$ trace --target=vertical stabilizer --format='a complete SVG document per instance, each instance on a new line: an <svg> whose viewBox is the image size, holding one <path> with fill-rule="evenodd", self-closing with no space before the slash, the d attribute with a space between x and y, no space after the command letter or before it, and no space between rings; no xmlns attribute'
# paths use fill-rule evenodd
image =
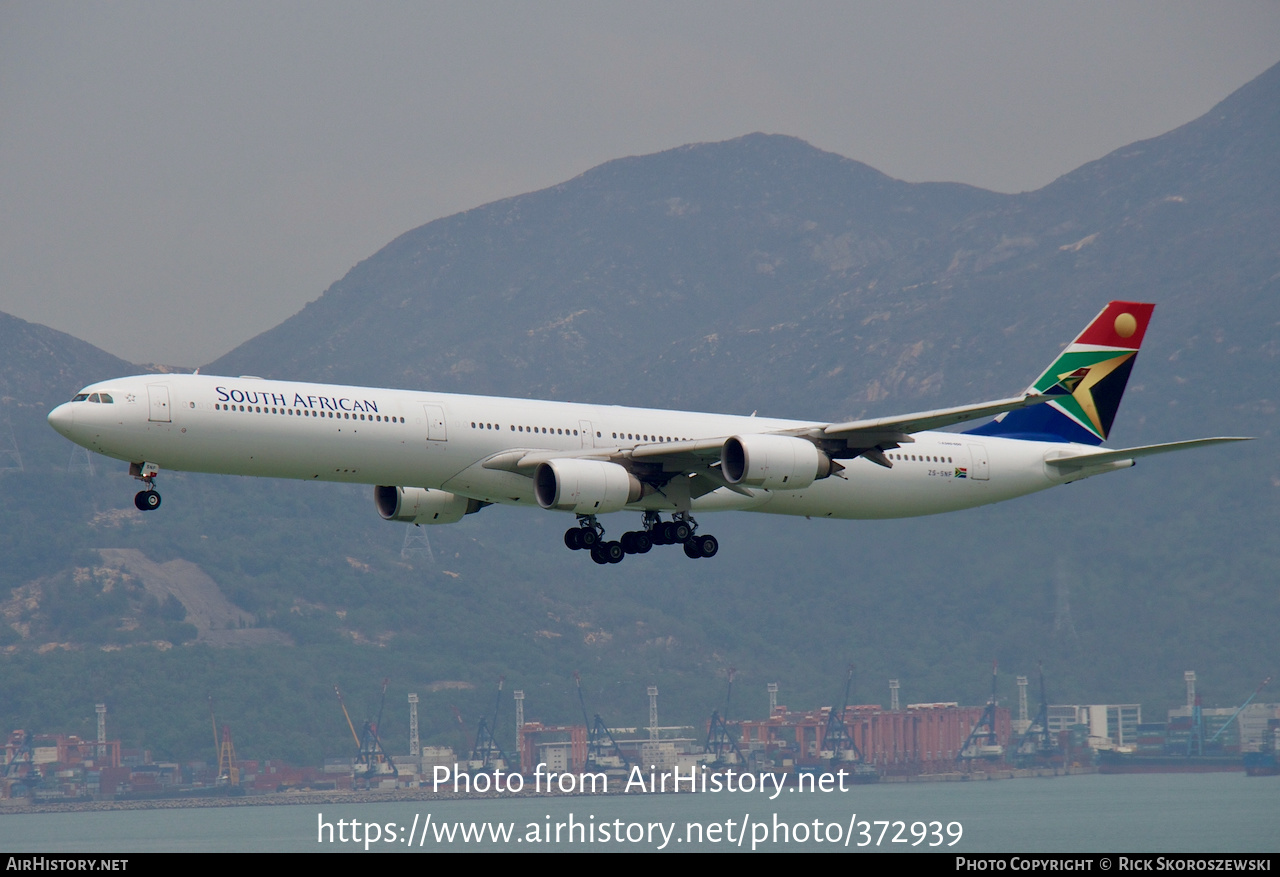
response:
<svg viewBox="0 0 1280 877"><path fill-rule="evenodd" d="M1051 402L1007 413L969 432L975 434L1044 441L1073 442L1097 445L1105 441L1110 431L1153 310L1154 304L1112 301L1066 348L1028 389L1028 393L1044 394L1057 397Z"/></svg>

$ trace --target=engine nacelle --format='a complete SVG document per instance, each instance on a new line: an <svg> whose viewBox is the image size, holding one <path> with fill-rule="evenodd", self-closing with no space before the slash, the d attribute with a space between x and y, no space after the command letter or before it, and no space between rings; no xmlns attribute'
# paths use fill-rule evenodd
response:
<svg viewBox="0 0 1280 877"><path fill-rule="evenodd" d="M478 511L485 503L444 491L413 487L375 486L374 491L375 504L380 515L384 520L423 524L445 524L458 522L465 515Z"/></svg>
<svg viewBox="0 0 1280 877"><path fill-rule="evenodd" d="M534 473L535 496L541 508L569 511L579 514L602 514L621 510L627 504L639 500L643 493L642 484L621 465L605 461L567 458L551 460L538 465Z"/></svg>
<svg viewBox="0 0 1280 877"><path fill-rule="evenodd" d="M810 441L790 436L755 434L731 437L724 442L721 454L721 473L730 484L774 490L794 490L808 488L815 480L831 475L836 464Z"/></svg>

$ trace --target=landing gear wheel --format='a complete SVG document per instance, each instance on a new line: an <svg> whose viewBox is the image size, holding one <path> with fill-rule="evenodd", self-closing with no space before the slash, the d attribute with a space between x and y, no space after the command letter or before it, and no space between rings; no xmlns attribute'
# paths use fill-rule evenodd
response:
<svg viewBox="0 0 1280 877"><path fill-rule="evenodd" d="M688 544L696 545L701 557L708 558L715 556L718 550L718 540L713 536L708 534L693 537Z"/></svg>
<svg viewBox="0 0 1280 877"><path fill-rule="evenodd" d="M159 508L161 501L160 495L154 490L150 490L141 491L136 494L134 499L135 507L141 511L150 511Z"/></svg>
<svg viewBox="0 0 1280 877"><path fill-rule="evenodd" d="M595 529L585 527L579 528L582 548L592 548L600 543L600 536Z"/></svg>
<svg viewBox="0 0 1280 877"><path fill-rule="evenodd" d="M689 524L684 521L675 521L670 524L670 532L673 542L678 543L684 543L688 541L692 535L692 529Z"/></svg>
<svg viewBox="0 0 1280 877"><path fill-rule="evenodd" d="M579 550L583 548L582 534L583 530L577 526L567 529L564 535L564 542L567 548L571 550Z"/></svg>
<svg viewBox="0 0 1280 877"><path fill-rule="evenodd" d="M620 541L611 541L602 544L602 553L606 558L609 563L619 563L625 558L625 552Z"/></svg>
<svg viewBox="0 0 1280 877"><path fill-rule="evenodd" d="M697 559L702 557L701 551L694 540L690 540L682 544L685 555L692 559Z"/></svg>
<svg viewBox="0 0 1280 877"><path fill-rule="evenodd" d="M652 541L648 533L644 531L630 531L622 535L621 543L626 554L640 554L647 553L652 546Z"/></svg>
<svg viewBox="0 0 1280 877"><path fill-rule="evenodd" d="M590 555L592 560L601 565L609 563L610 561L604 550L604 545L598 542L590 547Z"/></svg>

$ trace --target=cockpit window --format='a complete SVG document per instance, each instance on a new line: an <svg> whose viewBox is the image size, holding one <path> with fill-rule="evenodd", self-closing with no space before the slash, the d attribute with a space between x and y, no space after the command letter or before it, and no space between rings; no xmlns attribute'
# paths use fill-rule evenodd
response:
<svg viewBox="0 0 1280 877"><path fill-rule="evenodd" d="M84 393L80 393L75 395L71 401L76 402L85 401L89 398L89 394Z"/></svg>
<svg viewBox="0 0 1280 877"><path fill-rule="evenodd" d="M98 393L95 393L89 396L89 402L96 403L100 402L100 397Z"/></svg>
<svg viewBox="0 0 1280 877"><path fill-rule="evenodd" d="M103 403L113 403L114 401L110 395L106 393L100 393L100 401Z"/></svg>

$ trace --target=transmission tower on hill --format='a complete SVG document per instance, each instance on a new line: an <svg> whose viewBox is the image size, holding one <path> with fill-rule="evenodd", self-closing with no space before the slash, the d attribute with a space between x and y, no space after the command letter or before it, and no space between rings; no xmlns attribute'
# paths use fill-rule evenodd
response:
<svg viewBox="0 0 1280 877"><path fill-rule="evenodd" d="M67 467L67 474L72 476L86 474L91 477L95 474L94 466L91 455L88 449L75 444L72 449Z"/></svg>
<svg viewBox="0 0 1280 877"><path fill-rule="evenodd" d="M407 527L401 553L402 559L410 559L415 556L425 555L433 566L436 561L426 530L418 524Z"/></svg>
<svg viewBox="0 0 1280 877"><path fill-rule="evenodd" d="M4 409L3 421L0 425L0 471L25 471L19 451L8 410L7 403Z"/></svg>

